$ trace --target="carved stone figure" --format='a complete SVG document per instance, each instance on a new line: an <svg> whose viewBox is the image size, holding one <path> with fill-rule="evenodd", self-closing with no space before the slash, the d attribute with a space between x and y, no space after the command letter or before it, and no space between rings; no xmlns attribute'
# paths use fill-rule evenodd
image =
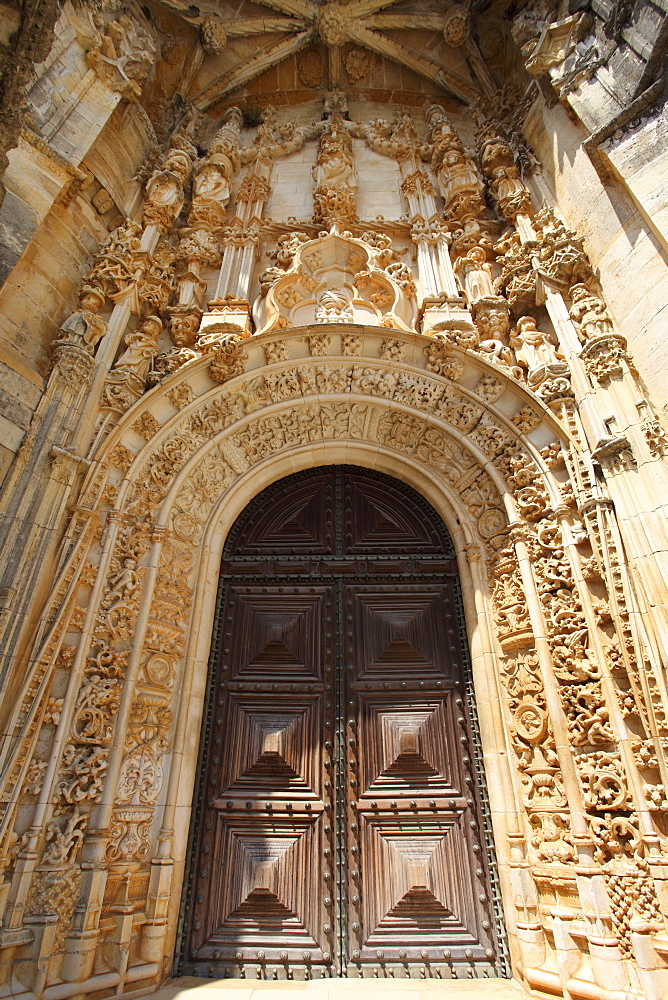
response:
<svg viewBox="0 0 668 1000"><path fill-rule="evenodd" d="M445 214L448 219L463 221L481 216L484 212L482 197L483 186L471 161L465 152L462 142L449 121L441 105L433 105L426 111L426 119L429 129L429 141L431 148L431 166L437 178L438 187L445 204Z"/></svg>
<svg viewBox="0 0 668 1000"><path fill-rule="evenodd" d="M334 225L345 226L356 219L355 196L357 182L352 154L352 140L339 114L332 114L322 135L316 163L312 169L312 175L316 185L314 192L314 222L330 227Z"/></svg>
<svg viewBox="0 0 668 1000"><path fill-rule="evenodd" d="M563 357L557 351L549 335L537 329L535 318L528 316L522 316L518 321L514 334L510 342L515 351L518 362L528 370L530 375L534 370L547 365L563 363Z"/></svg>
<svg viewBox="0 0 668 1000"><path fill-rule="evenodd" d="M458 259L455 265L455 272L469 303L472 304L482 298L493 297L495 293L492 265L487 261L487 255L485 249L479 246L475 246L466 254Z"/></svg>
<svg viewBox="0 0 668 1000"><path fill-rule="evenodd" d="M191 157L181 149L171 148L161 168L154 171L146 185L146 200L144 208L143 219L145 225L154 225L163 232L167 232L180 213L184 200L184 185L190 176L192 165Z"/></svg>
<svg viewBox="0 0 668 1000"><path fill-rule="evenodd" d="M158 352L157 340L162 330L162 323L158 316L148 316L138 329L127 334L124 341L125 349L114 367L114 371L132 372L139 379L145 382L152 359Z"/></svg>
<svg viewBox="0 0 668 1000"><path fill-rule="evenodd" d="M188 218L189 225L195 227L205 227L214 230L222 227L227 219L226 207L230 198L230 191L226 168L228 161L226 157L215 154L202 162L196 171L193 186L193 195Z"/></svg>
<svg viewBox="0 0 668 1000"><path fill-rule="evenodd" d="M97 315L100 308L104 305L105 297L100 291L85 284L79 295L79 301L80 309L69 316L61 326L57 340L58 344L69 344L82 347L90 354L94 353L95 348L106 332L107 326L105 321Z"/></svg>
<svg viewBox="0 0 668 1000"><path fill-rule="evenodd" d="M478 131L480 158L483 169L490 182L490 190L497 203L499 214L512 224L516 223L517 215L532 216L532 209L530 193L520 176L520 172L515 162L513 151L503 135L500 125L494 121L488 121L482 118Z"/></svg>
<svg viewBox="0 0 668 1000"><path fill-rule="evenodd" d="M605 336L613 333L613 326L605 305L601 298L593 293L585 284L576 284L570 290L571 302L570 315L578 325L579 329L580 339L585 342L596 337Z"/></svg>

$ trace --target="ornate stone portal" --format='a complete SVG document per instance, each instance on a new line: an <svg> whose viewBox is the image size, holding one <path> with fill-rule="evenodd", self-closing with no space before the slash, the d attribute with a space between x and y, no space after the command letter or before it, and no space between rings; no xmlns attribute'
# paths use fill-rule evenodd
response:
<svg viewBox="0 0 668 1000"><path fill-rule="evenodd" d="M229 108L208 149L201 150L193 121L176 130L147 177L137 222L118 229L93 262L75 310L58 331L43 409L47 432L30 446L50 463L48 503L67 521L50 587L22 593L2 625L13 659L0 768L0 845L3 967L13 996L59 998L157 985L173 968L196 766L194 735L201 725L218 574L225 537L236 518L264 487L302 468L346 463L380 470L410 485L430 502L451 532L460 572L491 818L511 970L531 987L567 997L660 996L668 984L667 715L664 545L645 546L637 524L665 533L665 433L639 381L622 332L616 329L580 241L549 207L536 214L505 126L485 116L468 149L441 105L429 106L424 122L405 114L350 120L342 94L329 93L321 120L305 126L266 108L261 125L244 127L239 109ZM333 3L317 9L316 30L333 47L351 37L345 8ZM398 211L362 217L371 172L355 162L372 162L395 186L380 196ZM450 976L453 965L419 962L417 953L391 971ZM296 187L304 195L301 218L268 216ZM465 11L450 17L450 46L468 43ZM10 477L9 495L20 496L30 482L23 457ZM224 48L226 38L207 21L200 28L209 53ZM265 969L258 955L241 954L239 972L252 979ZM310 976L311 958L301 957L288 970L296 978ZM475 973L475 960L466 957L455 970ZM658 498L651 515L641 505L649 494Z"/></svg>

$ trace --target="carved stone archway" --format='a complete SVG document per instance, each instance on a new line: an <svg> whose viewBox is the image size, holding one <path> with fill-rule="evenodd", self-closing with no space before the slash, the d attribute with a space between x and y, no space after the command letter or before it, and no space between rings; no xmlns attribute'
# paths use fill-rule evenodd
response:
<svg viewBox="0 0 668 1000"><path fill-rule="evenodd" d="M387 472L414 487L429 500L448 526L457 549L471 649L496 843L509 846L498 859L512 958L530 983L575 992L577 968L556 973L551 966L552 930L542 927L539 905L556 875L593 905L597 860L612 858L621 842L633 866L640 842L652 843L652 830L629 745L601 620L583 576L566 479L568 433L541 401L501 367L441 341L395 330L323 325L253 338L187 364L138 401L114 428L87 477L46 614L53 622L33 656L32 667L14 717L14 754L4 770L6 799L31 766L38 733L46 727L54 750L42 769L43 783L18 851L8 899L8 927L26 911L40 930L26 946L38 969L41 953L63 954L61 976L78 993L131 982L156 982L171 968L220 555L226 534L240 511L263 487L291 472L329 463L350 463ZM98 972L113 948L126 949L128 964ZM56 889L60 905L55 922L38 920ZM655 899L646 869L636 866L631 875ZM142 913L138 934L121 914ZM4 830L9 838L17 815L9 807ZM607 775L605 785L597 785L591 761Z"/></svg>

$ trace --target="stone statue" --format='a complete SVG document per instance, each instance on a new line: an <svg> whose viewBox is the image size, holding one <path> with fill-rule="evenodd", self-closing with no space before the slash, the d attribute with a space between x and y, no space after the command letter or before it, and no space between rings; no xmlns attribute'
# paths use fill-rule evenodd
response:
<svg viewBox="0 0 668 1000"><path fill-rule="evenodd" d="M481 192L483 187L475 168L465 152L462 142L446 116L443 108L439 105L433 105L427 110L426 118L429 129L429 142L432 150L431 165L436 177L440 193L445 203L445 213L448 218L458 219L479 217L484 211Z"/></svg>
<svg viewBox="0 0 668 1000"><path fill-rule="evenodd" d="M225 224L227 217L226 206L231 198L227 171L229 162L228 158L219 154L214 154L202 162L197 170L193 184L193 195L188 220L190 226L197 227L205 226L210 229L217 229Z"/></svg>
<svg viewBox="0 0 668 1000"><path fill-rule="evenodd" d="M455 265L455 272L469 303L472 304L482 298L495 297L495 293L492 265L488 263L486 251L481 246L475 246L466 254L458 259Z"/></svg>
<svg viewBox="0 0 668 1000"><path fill-rule="evenodd" d="M151 362L158 352L158 338L162 330L162 321L156 316L148 316L138 329L127 334L124 339L125 349L114 367L114 372L123 372L132 374L143 383L145 383Z"/></svg>
<svg viewBox="0 0 668 1000"><path fill-rule="evenodd" d="M570 291L572 303L570 310L570 315L578 325L580 337L583 342L600 336L604 336L613 333L612 322L605 305L601 298L591 292L585 284L574 284Z"/></svg>
<svg viewBox="0 0 668 1000"><path fill-rule="evenodd" d="M184 185L189 178L192 167L190 156L181 149L171 148L162 167L154 171L146 185L146 200L143 216L144 225L154 225L164 233L169 229L180 213L184 199Z"/></svg>
<svg viewBox="0 0 668 1000"><path fill-rule="evenodd" d="M518 320L516 329L510 343L514 349L518 362L527 369L529 373L543 366L562 363L563 359L552 342L549 335L537 329L535 318L528 316L523 316Z"/></svg>
<svg viewBox="0 0 668 1000"><path fill-rule="evenodd" d="M84 285L79 295L79 310L71 314L62 325L57 339L59 344L68 343L82 348L92 355L95 348L106 332L107 326L105 321L97 315L100 308L104 305L105 297L102 292L88 285Z"/></svg>

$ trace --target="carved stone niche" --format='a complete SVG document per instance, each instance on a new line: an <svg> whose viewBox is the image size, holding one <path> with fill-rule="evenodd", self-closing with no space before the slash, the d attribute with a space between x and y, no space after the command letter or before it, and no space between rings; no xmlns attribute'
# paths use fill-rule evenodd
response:
<svg viewBox="0 0 668 1000"><path fill-rule="evenodd" d="M347 233L340 234L334 230L298 246L290 269L275 278L271 284L265 283L263 291L254 304L253 313L257 333L322 323L351 323L385 327L409 331L413 330L417 314L413 282L401 270L393 272L397 265L390 264L387 270L379 266L375 248Z"/></svg>

